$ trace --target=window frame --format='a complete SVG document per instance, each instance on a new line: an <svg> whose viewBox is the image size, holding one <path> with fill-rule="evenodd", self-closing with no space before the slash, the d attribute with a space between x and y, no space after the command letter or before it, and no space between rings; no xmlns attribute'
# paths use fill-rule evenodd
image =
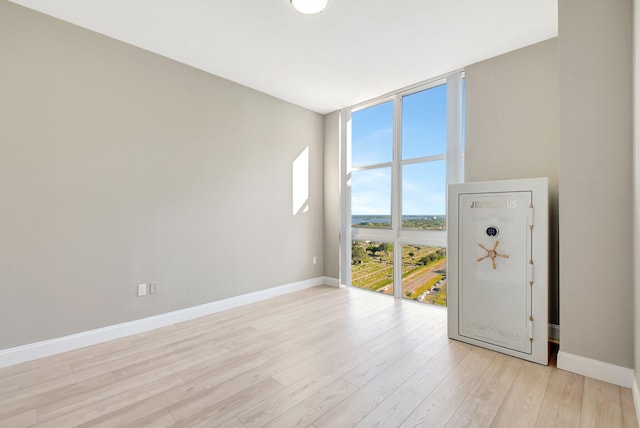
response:
<svg viewBox="0 0 640 428"><path fill-rule="evenodd" d="M446 186L462 182L463 153L462 148L462 82L464 78L464 70L458 70L447 75L411 86L387 95L344 109L340 113L340 248L339 252L340 264L340 285L351 286L351 243L356 240L389 242L394 245L394 261L393 278L395 298L402 298L402 245L421 245L447 247L447 230L402 229L402 167L406 165L424 163L445 159L446 177ZM402 160L402 98L407 96L442 85L447 84L446 127L446 153ZM352 166L351 159L351 119L352 113L393 100L394 115L393 126L393 157L391 162ZM353 172L391 167L391 229L364 228L351 227L351 177Z"/></svg>

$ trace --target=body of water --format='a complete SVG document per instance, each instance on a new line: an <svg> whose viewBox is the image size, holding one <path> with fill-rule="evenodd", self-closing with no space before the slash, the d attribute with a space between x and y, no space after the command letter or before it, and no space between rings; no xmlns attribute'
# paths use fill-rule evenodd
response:
<svg viewBox="0 0 640 428"><path fill-rule="evenodd" d="M375 224L382 223L391 223L391 215L352 215L352 224L369 223ZM428 220L445 219L445 215L402 215L403 222L424 220Z"/></svg>

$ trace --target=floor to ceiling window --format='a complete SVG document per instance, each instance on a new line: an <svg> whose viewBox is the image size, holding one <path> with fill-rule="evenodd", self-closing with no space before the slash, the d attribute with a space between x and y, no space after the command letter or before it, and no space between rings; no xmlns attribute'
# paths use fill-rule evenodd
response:
<svg viewBox="0 0 640 428"><path fill-rule="evenodd" d="M461 182L464 138L464 101L465 85L462 73L458 72L441 79L407 89L380 99L343 111L341 116L342 178L341 236L346 237L341 244L341 282L352 286L406 299L446 306L446 202L447 184Z"/></svg>

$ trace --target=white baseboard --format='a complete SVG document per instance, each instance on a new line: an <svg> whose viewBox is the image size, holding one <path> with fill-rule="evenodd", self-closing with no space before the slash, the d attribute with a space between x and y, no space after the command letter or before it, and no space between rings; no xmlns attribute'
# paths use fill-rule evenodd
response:
<svg viewBox="0 0 640 428"><path fill-rule="evenodd" d="M554 341L559 342L560 338L560 326L556 324L550 324L552 323L548 324L548 335L549 339L553 339Z"/></svg>
<svg viewBox="0 0 640 428"><path fill-rule="evenodd" d="M615 365L597 360L592 359L560 351L557 357L557 364L558 368L600 380L628 388L633 388L635 376L632 369Z"/></svg>
<svg viewBox="0 0 640 428"><path fill-rule="evenodd" d="M69 351L124 337L212 314L256 302L324 284L331 285L333 278L321 277L288 284L225 299L132 321L109 326L62 337L6 349L0 351L0 368L9 366Z"/></svg>
<svg viewBox="0 0 640 428"><path fill-rule="evenodd" d="M324 284L327 285L335 287L340 287L340 284L339 279L330 277L324 277Z"/></svg>

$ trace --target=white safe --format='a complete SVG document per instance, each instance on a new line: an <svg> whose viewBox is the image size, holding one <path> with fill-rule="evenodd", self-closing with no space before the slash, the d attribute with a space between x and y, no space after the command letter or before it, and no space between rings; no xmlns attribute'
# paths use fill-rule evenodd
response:
<svg viewBox="0 0 640 428"><path fill-rule="evenodd" d="M502 181L466 183L450 185L448 189L448 238L447 273L448 333L450 338L473 344L544 365L548 365L548 178L534 178Z"/></svg>

